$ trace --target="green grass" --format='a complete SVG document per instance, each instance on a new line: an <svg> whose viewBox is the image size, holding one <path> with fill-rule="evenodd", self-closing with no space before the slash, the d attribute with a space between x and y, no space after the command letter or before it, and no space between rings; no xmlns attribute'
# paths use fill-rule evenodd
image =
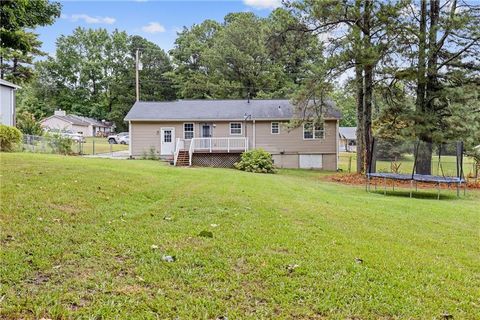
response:
<svg viewBox="0 0 480 320"><path fill-rule="evenodd" d="M107 138L97 137L87 137L85 143L83 143L82 153L91 155L92 154L106 153L118 151L128 150L128 145L116 144L109 144Z"/></svg>
<svg viewBox="0 0 480 320"><path fill-rule="evenodd" d="M333 184L324 180L325 173L305 170L284 170L275 175L250 174L233 170L200 168L171 168L157 161L93 159L33 154L1 154L0 273L0 318L110 318L127 319L214 319L222 315L232 319L315 319L344 319L351 316L366 319L433 319L447 313L458 319L476 319L480 313L480 201L479 193L470 191L465 198L457 199L452 191L442 191L443 199L437 202L435 190L425 191L413 199L392 192L387 196L365 192L363 188ZM162 255L175 255L178 261L171 263L162 261ZM197 236L203 230L213 232L213 238ZM286 266L297 264L291 273ZM355 258L363 258L363 263L356 263Z"/></svg>

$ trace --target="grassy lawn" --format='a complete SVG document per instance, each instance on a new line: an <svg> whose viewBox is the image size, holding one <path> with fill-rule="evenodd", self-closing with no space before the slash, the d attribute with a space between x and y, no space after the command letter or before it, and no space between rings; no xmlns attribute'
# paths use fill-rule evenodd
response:
<svg viewBox="0 0 480 320"><path fill-rule="evenodd" d="M230 319L282 318L287 319L441 319L444 313L453 315L455 319L477 319L480 312L480 194L471 190L465 198L457 199L452 192L442 191L443 197L439 202L433 189L413 199L398 194L367 194L363 188L333 184L322 179L325 173L299 170L285 170L276 175L251 174L228 169L172 168L156 161L94 159L33 154L1 154L0 269L0 318L30 318L209 319L226 316ZM176 256L176 262L163 262L162 255ZM213 232L213 238L198 236L202 230Z"/></svg>
<svg viewBox="0 0 480 320"><path fill-rule="evenodd" d="M128 150L128 145L118 144L109 144L107 138L97 137L87 137L85 143L83 143L82 154L93 154L106 153L118 151Z"/></svg>

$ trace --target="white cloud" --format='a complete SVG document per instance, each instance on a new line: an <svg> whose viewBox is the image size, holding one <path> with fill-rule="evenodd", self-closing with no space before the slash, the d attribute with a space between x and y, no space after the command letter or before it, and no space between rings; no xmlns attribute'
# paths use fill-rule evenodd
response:
<svg viewBox="0 0 480 320"><path fill-rule="evenodd" d="M81 20L88 24L108 24L110 25L115 23L116 19L111 17L105 16L106 17L96 16L90 16L86 14L78 14L66 15L62 14L61 18L70 20L74 22Z"/></svg>
<svg viewBox="0 0 480 320"><path fill-rule="evenodd" d="M253 7L257 9L274 9L281 6L281 0L243 0L244 4Z"/></svg>
<svg viewBox="0 0 480 320"><path fill-rule="evenodd" d="M142 27L141 30L147 33L161 33L166 31L165 27L160 24L161 23L155 22L151 22L145 26Z"/></svg>

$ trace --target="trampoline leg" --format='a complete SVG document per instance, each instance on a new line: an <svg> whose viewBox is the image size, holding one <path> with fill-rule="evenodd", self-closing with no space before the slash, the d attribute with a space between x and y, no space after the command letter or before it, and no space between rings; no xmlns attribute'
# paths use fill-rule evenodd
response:
<svg viewBox="0 0 480 320"><path fill-rule="evenodd" d="M459 196L459 185L457 182L456 186L457 192L457 199Z"/></svg>
<svg viewBox="0 0 480 320"><path fill-rule="evenodd" d="M463 184L464 188L464 196L466 196L466 192L467 186L466 180Z"/></svg>
<svg viewBox="0 0 480 320"><path fill-rule="evenodd" d="M395 191L395 180L392 180L392 190Z"/></svg>
<svg viewBox="0 0 480 320"><path fill-rule="evenodd" d="M437 200L441 199L440 198L440 183L437 183L437 192L438 190L437 196Z"/></svg>
<svg viewBox="0 0 480 320"><path fill-rule="evenodd" d="M386 178L382 179L384 180L384 195L386 195Z"/></svg>
<svg viewBox="0 0 480 320"><path fill-rule="evenodd" d="M377 191L377 180L375 180L375 184L374 185L375 191Z"/></svg>
<svg viewBox="0 0 480 320"><path fill-rule="evenodd" d="M414 182L415 186L415 192L418 192L417 182L416 181Z"/></svg>
<svg viewBox="0 0 480 320"><path fill-rule="evenodd" d="M412 194L413 184L413 180L411 180L410 183L410 198L412 198Z"/></svg>

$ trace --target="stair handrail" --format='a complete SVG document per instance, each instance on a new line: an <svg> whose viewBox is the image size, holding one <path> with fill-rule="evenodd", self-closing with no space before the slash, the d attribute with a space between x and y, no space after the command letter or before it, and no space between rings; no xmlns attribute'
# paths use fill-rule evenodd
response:
<svg viewBox="0 0 480 320"><path fill-rule="evenodd" d="M189 148L189 166L192 166L192 160L194 147L196 139L197 138L192 138L191 141Z"/></svg>
<svg viewBox="0 0 480 320"><path fill-rule="evenodd" d="M180 149L180 142L181 138L177 138L176 141L174 157L174 166L176 166L179 153Z"/></svg>

